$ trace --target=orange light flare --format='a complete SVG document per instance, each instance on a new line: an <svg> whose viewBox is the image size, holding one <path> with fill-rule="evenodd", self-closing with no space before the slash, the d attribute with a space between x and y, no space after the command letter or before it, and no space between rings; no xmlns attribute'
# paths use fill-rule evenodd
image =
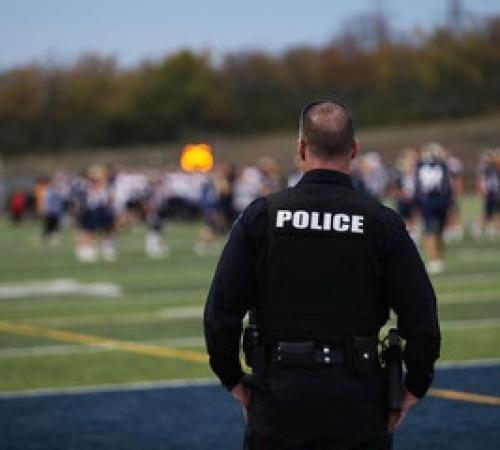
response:
<svg viewBox="0 0 500 450"><path fill-rule="evenodd" d="M196 144L188 144L183 148L180 159L180 164L183 170L187 172L201 172L205 173L212 170L214 163L213 153L210 145L206 143L200 143Z"/></svg>

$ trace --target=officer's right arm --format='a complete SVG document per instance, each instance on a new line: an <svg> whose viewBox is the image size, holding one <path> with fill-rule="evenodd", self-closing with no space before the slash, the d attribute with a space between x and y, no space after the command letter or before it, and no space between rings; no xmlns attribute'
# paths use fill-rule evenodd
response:
<svg viewBox="0 0 500 450"><path fill-rule="evenodd" d="M243 374L239 356L240 341L242 329L242 320L247 311L253 306L257 293L257 283L255 275L255 269L256 247L265 232L266 223L267 203L263 198L252 203L234 225L219 261L208 296L204 314L204 327L206 343L212 369L227 389L232 390L239 382Z"/></svg>
<svg viewBox="0 0 500 450"><path fill-rule="evenodd" d="M429 388L433 378L435 361L439 356L441 338L437 314L435 294L421 258L413 242L409 236L403 221L396 213L388 208L383 207L380 211L379 218L379 223L384 231L383 266L385 297L397 316L399 332L406 342L405 350L403 356L407 372L405 380L406 389L417 398L423 397Z"/></svg>

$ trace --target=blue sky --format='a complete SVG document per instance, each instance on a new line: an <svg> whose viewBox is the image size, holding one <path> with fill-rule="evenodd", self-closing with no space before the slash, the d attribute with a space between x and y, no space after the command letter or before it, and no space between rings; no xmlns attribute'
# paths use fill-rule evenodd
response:
<svg viewBox="0 0 500 450"><path fill-rule="evenodd" d="M400 29L410 29L416 26L427 28L446 20L447 0L232 0L6 0L0 0L0 69L33 61L54 60L61 63L71 62L83 53L93 52L106 55L114 55L122 65L129 66L148 58L157 58L183 47L197 49L210 48L217 54L242 49L261 49L276 52L297 44L321 45L343 28L348 18L374 10L376 3L381 3L393 25ZM463 0L465 10L476 15L500 14L500 0Z"/></svg>

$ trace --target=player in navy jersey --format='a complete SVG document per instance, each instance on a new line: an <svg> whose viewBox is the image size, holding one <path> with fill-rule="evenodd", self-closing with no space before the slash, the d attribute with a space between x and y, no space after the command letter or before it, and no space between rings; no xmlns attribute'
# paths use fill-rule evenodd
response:
<svg viewBox="0 0 500 450"><path fill-rule="evenodd" d="M445 243L443 237L443 233L452 200L452 188L450 171L446 162L446 152L439 143L430 143L423 146L421 161L417 164L416 175L416 200L421 213L424 224L425 232L424 247L427 259L429 272L434 273L441 272L444 268L444 261Z"/></svg>
<svg viewBox="0 0 500 450"><path fill-rule="evenodd" d="M83 262L96 262L99 256L96 244L100 243L100 253L103 259L110 262L116 258L116 252L114 242L114 220L112 196L112 192L108 184L108 179L107 170L101 166L94 166L89 169L87 182L82 193L79 215L79 224L81 231L76 252L78 259Z"/></svg>
<svg viewBox="0 0 500 450"><path fill-rule="evenodd" d="M483 197L483 227L487 236L492 239L498 236L500 231L500 149L488 151L484 160L479 169L479 185L480 191Z"/></svg>

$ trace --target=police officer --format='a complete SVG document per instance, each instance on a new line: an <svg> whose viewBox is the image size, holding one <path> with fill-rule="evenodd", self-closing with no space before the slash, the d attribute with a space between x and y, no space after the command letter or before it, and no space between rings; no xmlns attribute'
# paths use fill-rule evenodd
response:
<svg viewBox="0 0 500 450"><path fill-rule="evenodd" d="M206 342L212 368L223 384L241 404L247 417L244 448L255 450L327 449L366 450L387 448L387 433L401 423L406 413L426 392L433 378L433 365L439 354L440 335L436 311L436 298L420 257L399 216L373 199L355 191L348 173L350 162L358 152L350 112L341 105L328 101L310 103L301 111L298 152L306 173L295 187L254 201L235 223L221 257L208 295L204 319ZM400 333L406 342L403 358L407 369L402 409L391 414L386 407L385 388L377 354L377 335L388 318L390 308L397 314ZM256 311L259 338L253 361L253 376L244 375L240 364L239 351L243 317L252 308Z"/></svg>

